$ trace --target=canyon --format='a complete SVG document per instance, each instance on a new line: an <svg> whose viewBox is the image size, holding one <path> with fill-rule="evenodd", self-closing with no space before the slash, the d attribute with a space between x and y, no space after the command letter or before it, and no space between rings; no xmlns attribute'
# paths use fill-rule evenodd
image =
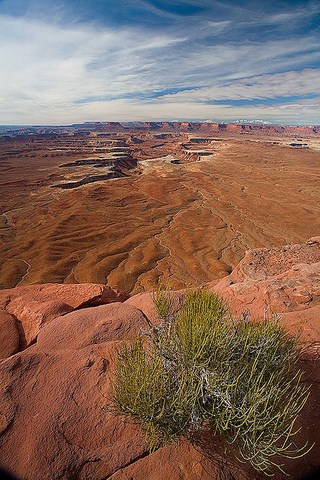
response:
<svg viewBox="0 0 320 480"><path fill-rule="evenodd" d="M231 272L243 257L246 249L277 246L304 241L320 232L320 195L319 182L320 136L319 127L287 127L283 126L166 122L125 124L107 123L88 123L66 127L41 127L13 129L3 129L0 139L0 224L1 246L0 273L1 289L37 283L102 283L136 294L154 288L161 282L174 289L200 285L223 277Z"/></svg>

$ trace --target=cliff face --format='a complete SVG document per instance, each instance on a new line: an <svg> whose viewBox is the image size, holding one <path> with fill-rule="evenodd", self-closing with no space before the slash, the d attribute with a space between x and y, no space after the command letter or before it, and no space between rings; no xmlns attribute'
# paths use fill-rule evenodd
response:
<svg viewBox="0 0 320 480"><path fill-rule="evenodd" d="M45 284L0 291L0 446L0 465L25 480L77 479L149 480L178 479L207 480L215 478L259 479L254 473L233 459L223 460L223 451L217 438L214 444L208 439L200 446L194 446L185 441L178 445L170 445L149 455L143 435L137 427L128 424L108 412L108 393L116 346L124 339L132 339L145 324L145 317L155 318L151 293L140 294L130 298L106 286L89 284L71 285ZM316 444L306 459L297 460L286 467L291 479L299 479L305 473L320 466L320 436L318 427L320 391L320 329L319 325L320 303L320 238L313 238L307 244L249 251L233 272L209 288L216 290L228 301L236 317L248 307L255 318L262 317L264 308L268 307L269 311L284 312L284 327L292 333L300 332L300 342L306 344L301 366L312 385L311 394L301 419L302 429L296 440L301 445L307 440ZM177 298L184 293L179 291Z"/></svg>
<svg viewBox="0 0 320 480"><path fill-rule="evenodd" d="M117 122L87 122L83 124L75 124L71 126L78 129L82 128L86 130L102 131L123 132L129 129L138 129L156 131L195 132L204 132L208 134L213 133L246 134L256 134L270 136L274 135L289 136L320 136L320 126L299 126L277 125L252 124L248 123L243 124L239 123L185 122L154 122L142 122L138 125L134 122L127 122L124 124Z"/></svg>
<svg viewBox="0 0 320 480"><path fill-rule="evenodd" d="M139 127L143 129L164 131L191 132L204 132L208 134L213 133L243 134L256 134L270 136L278 135L285 136L320 136L320 126L296 126L274 125L253 124L213 123L205 122L201 123L191 122L145 122ZM113 128L110 121L109 128Z"/></svg>
<svg viewBox="0 0 320 480"><path fill-rule="evenodd" d="M15 130L10 129L1 137L3 141L10 141L11 135L19 136L22 142L29 139L31 133L33 138L37 135L44 136L48 138L53 138L58 134L76 135L81 137L92 136L92 132L118 132L126 132L129 130L143 130L171 132L202 132L208 134L222 133L235 134L245 134L269 136L279 135L282 136L291 136L320 137L320 125L302 126L276 125L269 125L253 123L233 123L189 122L157 122L153 121L151 122L87 122L80 124L75 124L65 127L31 127L19 128Z"/></svg>

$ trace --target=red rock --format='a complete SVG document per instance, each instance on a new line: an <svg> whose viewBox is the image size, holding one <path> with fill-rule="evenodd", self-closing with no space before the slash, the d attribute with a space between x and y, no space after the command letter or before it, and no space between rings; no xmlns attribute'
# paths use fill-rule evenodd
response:
<svg viewBox="0 0 320 480"><path fill-rule="evenodd" d="M133 306L137 308L148 318L153 322L157 322L158 320L157 316L155 312L154 304L153 299L153 293L151 292L147 292L145 293L140 293L133 296L128 299L125 303Z"/></svg>
<svg viewBox="0 0 320 480"><path fill-rule="evenodd" d="M119 303L113 303L109 305L105 305L73 312L55 319L43 327L38 337L37 344L38 347L46 350L58 350L63 347L69 349L79 349L93 345L97 345L112 341L118 341L138 336L140 327L146 327L146 322L142 313L137 309L130 305Z"/></svg>
<svg viewBox="0 0 320 480"><path fill-rule="evenodd" d="M41 480L57 478L104 479L146 452L144 436L137 428L126 424L119 418L104 411L109 384L110 363L114 355L114 347L119 340L133 338L144 321L141 311L129 306L116 303L74 312L54 319L42 328L36 344L0 363L0 384L1 408L0 425L2 432L0 439L0 464L17 476L26 479Z"/></svg>
<svg viewBox="0 0 320 480"><path fill-rule="evenodd" d="M184 441L177 445L168 445L152 454L142 458L125 468L119 470L112 476L112 480L146 479L151 480L179 479L184 480L190 479L195 480L208 480L228 478L238 480L253 479L255 474L247 475L239 469L235 472L235 467L227 464L219 455L204 456L200 449L195 447Z"/></svg>
<svg viewBox="0 0 320 480"><path fill-rule="evenodd" d="M40 303L36 300L32 300L28 301L28 298L25 298L18 296L11 301L7 307L7 311L14 315L21 322L23 330L23 338L21 342L21 347L22 349L32 344L36 339L41 328L45 322L49 321L57 316L65 314L73 310L71 306L64 303L60 303L55 300Z"/></svg>
<svg viewBox="0 0 320 480"><path fill-rule="evenodd" d="M9 314L4 311L0 311L0 359L5 358L14 354L19 351L19 341L20 343L18 327L15 319Z"/></svg>
<svg viewBox="0 0 320 480"><path fill-rule="evenodd" d="M79 309L113 302L122 301L128 298L124 293L110 288L109 286L94 284L72 284L68 285L48 284L42 285L33 285L0 291L0 307L8 313L15 317L21 324L22 333L20 341L20 348L25 348L35 341L40 330L45 323L60 315L63 315L75 309Z"/></svg>
<svg viewBox="0 0 320 480"><path fill-rule="evenodd" d="M84 284L52 284L30 285L0 291L0 307L3 307L15 298L19 297L23 301L28 301L35 299L39 302L53 301L53 298L61 303L65 303L69 305L73 308L82 308L119 301L123 301L129 297L123 292L113 289L107 285L93 284Z"/></svg>
<svg viewBox="0 0 320 480"><path fill-rule="evenodd" d="M266 307L270 312L284 313L295 310L299 310L311 307L320 301L320 280L319 276L320 262L320 242L315 238L304 244L292 245L270 249L260 249L248 251L243 259L230 275L223 278L217 285L212 285L213 289L227 300L234 314L240 314L249 307L251 315L257 318L262 318Z"/></svg>
<svg viewBox="0 0 320 480"><path fill-rule="evenodd" d="M159 321L159 319L154 306L154 292L143 293L137 294L133 296L126 300L125 304L131 305L137 308L153 323L157 324ZM168 294L171 298L175 307L178 307L180 301L184 294L184 289L179 291L169 291Z"/></svg>
<svg viewBox="0 0 320 480"><path fill-rule="evenodd" d="M308 344L311 348L313 344L317 344L320 340L320 324L319 320L320 316L320 306L319 304L310 308L302 310L296 311L292 311L285 314L283 318L283 324L286 330L292 334L292 335L297 336L300 342Z"/></svg>

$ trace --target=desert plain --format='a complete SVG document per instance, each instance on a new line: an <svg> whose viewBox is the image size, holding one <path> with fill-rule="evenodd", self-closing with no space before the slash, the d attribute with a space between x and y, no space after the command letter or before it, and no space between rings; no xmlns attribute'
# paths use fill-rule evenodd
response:
<svg viewBox="0 0 320 480"><path fill-rule="evenodd" d="M101 283L133 294L155 288L160 282L174 289L205 284L229 274L250 248L278 246L305 241L319 232L320 222L320 136L319 132L294 135L294 131L279 133L262 129L253 133L221 130L216 132L169 128L165 125L137 129L115 125L75 127L71 130L61 130L5 133L0 138L0 214L1 253L0 267L1 289L37 283Z"/></svg>

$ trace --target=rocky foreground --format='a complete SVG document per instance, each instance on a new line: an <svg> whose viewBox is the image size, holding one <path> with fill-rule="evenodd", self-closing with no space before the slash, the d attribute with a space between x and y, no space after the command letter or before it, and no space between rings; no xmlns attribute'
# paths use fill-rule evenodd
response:
<svg viewBox="0 0 320 480"><path fill-rule="evenodd" d="M155 319L151 293L143 293L130 297L105 285L87 284L64 285L46 284L21 287L0 291L0 432L0 465L23 480L74 479L85 480L122 480L231 479L240 480L261 478L248 467L238 462L231 451L225 454L219 439L202 438L193 444L184 441L177 445L170 445L150 454L140 429L126 423L108 411L110 378L117 344L123 340L133 338L146 323L146 318ZM297 444L302 445L307 441L316 444L307 457L292 462L285 467L292 479L300 479L320 466L320 433L318 428L320 405L320 237L309 240L306 244L248 251L244 258L231 274L208 286L227 300L235 316L240 316L248 307L254 318L263 318L265 308L284 315L284 327L291 333L300 335L300 342L306 346L300 362L305 374L305 381L312 384L310 397L301 417L301 430L297 437Z"/></svg>

